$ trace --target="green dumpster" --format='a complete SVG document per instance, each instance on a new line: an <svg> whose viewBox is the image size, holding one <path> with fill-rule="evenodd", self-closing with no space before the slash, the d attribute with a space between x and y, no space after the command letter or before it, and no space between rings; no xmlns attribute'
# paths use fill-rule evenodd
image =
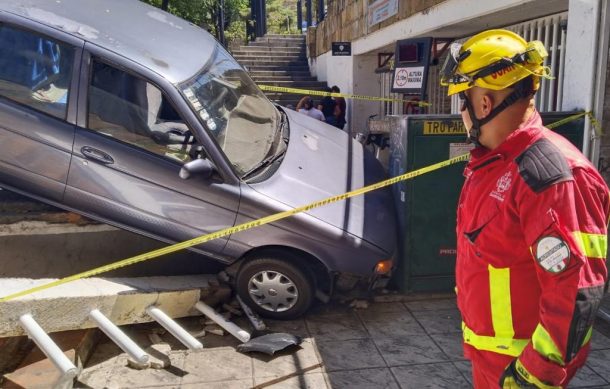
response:
<svg viewBox="0 0 610 389"><path fill-rule="evenodd" d="M393 188L398 216L399 233L398 266L393 278L393 285L404 292L413 292L452 291L455 283L456 237L455 239L456 207L460 191L463 184L463 162L396 184ZM389 172L391 176L397 176L468 152L471 146L465 143L465 130L460 115L415 115L411 116L395 116L388 118L391 122ZM563 135L582 150L583 139L584 117L563 125L553 130ZM574 114L574 112L564 113L542 113L543 123L549 124Z"/></svg>

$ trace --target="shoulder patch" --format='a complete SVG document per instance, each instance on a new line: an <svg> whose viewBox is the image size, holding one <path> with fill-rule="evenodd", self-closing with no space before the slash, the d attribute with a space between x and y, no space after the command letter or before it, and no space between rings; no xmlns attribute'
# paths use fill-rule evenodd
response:
<svg viewBox="0 0 610 389"><path fill-rule="evenodd" d="M518 164L519 172L523 179L533 191L538 193L550 186L556 183L572 179L572 172L565 158L557 146L547 139L542 138L529 147L514 160Z"/></svg>

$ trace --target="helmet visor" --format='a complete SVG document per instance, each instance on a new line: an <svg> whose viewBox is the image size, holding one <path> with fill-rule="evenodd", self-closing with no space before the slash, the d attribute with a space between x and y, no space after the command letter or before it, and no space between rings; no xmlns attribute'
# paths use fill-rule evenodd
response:
<svg viewBox="0 0 610 389"><path fill-rule="evenodd" d="M440 71L441 85L446 86L450 84L459 84L472 81L471 78L463 74L457 72L460 62L466 58L471 53L468 50L461 53L462 47L462 43L452 43L449 48L449 52L446 58L443 66Z"/></svg>

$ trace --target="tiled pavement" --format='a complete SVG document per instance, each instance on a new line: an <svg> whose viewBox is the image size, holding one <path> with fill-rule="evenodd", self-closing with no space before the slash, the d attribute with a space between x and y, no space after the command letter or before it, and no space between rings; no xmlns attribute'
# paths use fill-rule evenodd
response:
<svg viewBox="0 0 610 389"><path fill-rule="evenodd" d="M234 348L238 342L228 335L224 337L208 335L202 339L205 349L198 353L188 352L167 335L162 336L172 347L171 357L172 367L164 370L135 370L127 366L127 357L112 343L104 342L99 345L75 387L85 388L220 388L224 389L251 388L411 388L470 388L470 366L462 357L460 341L460 317L453 298L436 298L423 300L371 304L367 309L356 310L340 305L320 305L303 319L287 322L265 321L273 331L283 331L302 336L305 340L298 351L284 352L273 357L239 354ZM575 378L569 388L610 388L610 339L595 330L592 345L593 350L587 364ZM152 326L135 326L130 328L132 335L142 347L150 344L147 334ZM185 327L194 331L201 329L198 318L182 320Z"/></svg>

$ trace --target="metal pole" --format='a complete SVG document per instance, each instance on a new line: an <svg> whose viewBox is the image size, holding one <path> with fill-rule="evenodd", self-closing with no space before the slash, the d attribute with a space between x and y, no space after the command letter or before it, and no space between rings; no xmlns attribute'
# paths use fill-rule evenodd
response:
<svg viewBox="0 0 610 389"><path fill-rule="evenodd" d="M33 318L30 314L24 314L19 319L21 326L40 349L53 363L64 376L64 378L73 378L77 376L78 370L76 366L68 359L64 353Z"/></svg>
<svg viewBox="0 0 610 389"><path fill-rule="evenodd" d="M261 4L261 10L262 30L262 35L260 36L263 36L267 34L267 27L266 8L266 0L260 0Z"/></svg>
<svg viewBox="0 0 610 389"><path fill-rule="evenodd" d="M224 12L224 0L220 0L219 10L218 15L218 31L219 39L220 43L224 46L226 46L225 36L224 31L224 25L225 25L224 21L225 17Z"/></svg>
<svg viewBox="0 0 610 389"><path fill-rule="evenodd" d="M324 0L318 0L318 4L317 19L318 23L324 20L324 15L325 17L324 10Z"/></svg>
<svg viewBox="0 0 610 389"><path fill-rule="evenodd" d="M211 307L200 301L195 304L195 308L201 312L216 323L234 336L238 339L243 343L249 342L250 338L250 334L214 311Z"/></svg>
<svg viewBox="0 0 610 389"><path fill-rule="evenodd" d="M143 350L132 340L98 310L96 308L90 312L89 316L110 339L133 359L138 363L144 365L148 363L149 357L147 353Z"/></svg>
<svg viewBox="0 0 610 389"><path fill-rule="evenodd" d="M302 24L303 20L302 9L302 4L301 0L297 0L297 6L296 4L297 10L297 26L298 34L301 34L302 32Z"/></svg>
<svg viewBox="0 0 610 389"><path fill-rule="evenodd" d="M312 25L312 0L305 0L306 2L306 13L307 27L311 27Z"/></svg>
<svg viewBox="0 0 610 389"><path fill-rule="evenodd" d="M151 306L146 309L147 314L162 326L183 344L193 351L198 351L203 349L203 345L183 328L160 309L153 306Z"/></svg>

